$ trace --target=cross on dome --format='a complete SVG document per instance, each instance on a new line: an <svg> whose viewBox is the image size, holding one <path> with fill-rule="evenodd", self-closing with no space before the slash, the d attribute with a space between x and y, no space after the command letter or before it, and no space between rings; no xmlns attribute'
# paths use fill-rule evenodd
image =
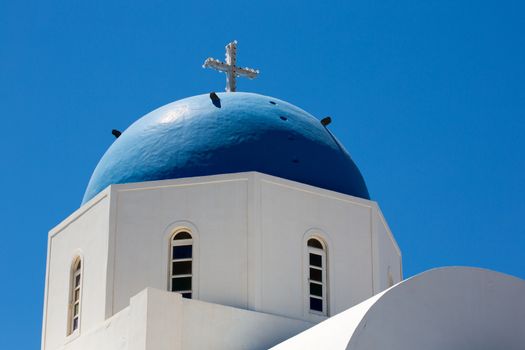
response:
<svg viewBox="0 0 525 350"><path fill-rule="evenodd" d="M236 92L236 78L242 76L252 79L256 78L260 71L250 68L243 68L236 66L237 40L231 42L225 47L226 51L226 63L220 61L211 57L206 59L203 65L203 68L211 68L226 73L227 78L226 82L226 92Z"/></svg>

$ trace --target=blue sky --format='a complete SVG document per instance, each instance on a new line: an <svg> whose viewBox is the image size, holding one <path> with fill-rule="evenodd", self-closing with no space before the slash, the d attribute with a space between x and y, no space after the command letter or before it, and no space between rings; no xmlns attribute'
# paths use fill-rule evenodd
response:
<svg viewBox="0 0 525 350"><path fill-rule="evenodd" d="M221 2L215 1L151 1L143 2L89 1L4 1L0 1L0 116L2 124L0 181L4 185L0 211L4 241L0 246L0 272L4 279L0 293L0 348L32 349L39 348L45 275L47 231L78 208L91 173L112 140L111 128L124 129L143 114L176 99L224 89L224 75L200 67L206 57L223 58L225 44L236 38L239 42L238 64L262 70L258 80L239 80L237 89L274 96L300 106L317 117L332 116L330 128L344 144L363 173L373 199L378 202L402 250L405 277L442 265L470 265L493 269L525 278L525 229L523 223L525 212L525 4L521 1L410 1L406 0Z"/></svg>

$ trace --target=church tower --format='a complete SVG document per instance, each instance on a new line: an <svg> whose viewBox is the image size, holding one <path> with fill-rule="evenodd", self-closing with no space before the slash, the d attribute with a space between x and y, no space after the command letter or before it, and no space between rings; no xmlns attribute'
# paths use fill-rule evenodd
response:
<svg viewBox="0 0 525 350"><path fill-rule="evenodd" d="M259 71L236 67L236 42L227 46L226 64L209 58L204 65L225 72L228 78L227 92L206 94L187 98L160 107L136 121L118 137L103 156L92 175L80 208L49 232L42 344L42 350L72 349L261 349L270 347L369 298L402 280L401 253L377 204L370 199L363 177L345 148L328 129L329 118L321 121L298 107L278 99L253 93L235 92L235 79L240 76L255 77Z"/></svg>

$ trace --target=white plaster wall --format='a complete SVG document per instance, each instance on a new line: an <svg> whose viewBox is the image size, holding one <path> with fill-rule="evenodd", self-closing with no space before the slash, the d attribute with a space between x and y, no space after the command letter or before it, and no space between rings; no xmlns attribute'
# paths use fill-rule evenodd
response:
<svg viewBox="0 0 525 350"><path fill-rule="evenodd" d="M126 308L110 318L87 331L84 332L79 336L56 349L65 350L129 350L129 337L130 325L132 321L129 314L130 308Z"/></svg>
<svg viewBox="0 0 525 350"><path fill-rule="evenodd" d="M114 313L129 305L129 298L147 287L151 287L166 290L168 285L169 240L172 232L178 227L187 227L191 229L195 239L194 248L194 283L197 287L194 298L211 302L247 308L247 202L248 180L245 175L225 178L195 178L188 180L167 182L163 181L135 185L113 186L117 208L116 212L114 266Z"/></svg>
<svg viewBox="0 0 525 350"><path fill-rule="evenodd" d="M328 245L328 268L329 314L333 315L373 295L374 291L373 271L386 275L386 264L400 265L400 257L386 225L374 225L376 206L373 202L254 172L111 186L115 217L112 232L115 247L112 262L114 266L113 280L108 283L114 286L112 315L127 306L130 297L146 287L166 289L168 284L169 238L174 229L185 226L191 229L195 237L194 252L194 298L205 301L318 322L324 318L308 313L304 271L306 235L313 234L321 236ZM400 274L394 271L395 282L400 281ZM389 255L382 261L376 255Z"/></svg>
<svg viewBox="0 0 525 350"><path fill-rule="evenodd" d="M65 343L68 329L68 311L71 264L76 255L80 255L82 259L82 282L80 332L87 330L98 325L105 320L105 301L106 285L105 280L107 265L107 242L109 219L109 199L106 191L95 198L73 214L50 232L48 244L48 255L46 279L46 291L44 303L44 313L42 343L42 349L55 349ZM71 340L76 336L70 336L67 340Z"/></svg>
<svg viewBox="0 0 525 350"><path fill-rule="evenodd" d="M374 289L375 293L380 292L403 280L402 274L401 253L396 243L380 210L377 206L372 206L373 220L373 232L374 278Z"/></svg>
<svg viewBox="0 0 525 350"><path fill-rule="evenodd" d="M153 350L248 349L266 349L312 326L312 323L210 303L194 300L183 299L179 294L148 288L131 298L130 305L95 328L63 346L60 350Z"/></svg>
<svg viewBox="0 0 525 350"><path fill-rule="evenodd" d="M373 295L372 285L371 222L371 208L365 201L349 196L344 196L328 191L321 190L270 177L261 177L261 185L261 260L262 269L261 286L261 303L258 310L292 317L318 320L320 319L305 312L305 297L303 265L307 264L304 253L305 243L305 235L309 233L319 235L325 240L328 246L327 264L328 268L329 300L329 313L333 315Z"/></svg>
<svg viewBox="0 0 525 350"><path fill-rule="evenodd" d="M266 349L285 340L294 335L311 327L314 323L262 313L191 300L182 299L183 305L184 320L182 324L182 349L187 350L214 349Z"/></svg>

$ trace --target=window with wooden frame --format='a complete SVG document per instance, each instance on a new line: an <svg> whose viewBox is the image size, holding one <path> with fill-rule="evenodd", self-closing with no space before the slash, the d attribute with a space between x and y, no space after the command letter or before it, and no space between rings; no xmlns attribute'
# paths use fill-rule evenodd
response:
<svg viewBox="0 0 525 350"><path fill-rule="evenodd" d="M307 242L307 285L309 309L310 313L324 316L328 315L327 290L327 267L326 248L323 242L316 238L310 238Z"/></svg>
<svg viewBox="0 0 525 350"><path fill-rule="evenodd" d="M68 336L78 331L80 324L81 299L82 279L82 262L80 258L76 258L73 262L71 269L70 288L70 292L68 330Z"/></svg>
<svg viewBox="0 0 525 350"><path fill-rule="evenodd" d="M193 260L193 239L191 234L186 230L177 231L171 238L170 261L169 290L175 292L181 293L184 298L192 298Z"/></svg>

